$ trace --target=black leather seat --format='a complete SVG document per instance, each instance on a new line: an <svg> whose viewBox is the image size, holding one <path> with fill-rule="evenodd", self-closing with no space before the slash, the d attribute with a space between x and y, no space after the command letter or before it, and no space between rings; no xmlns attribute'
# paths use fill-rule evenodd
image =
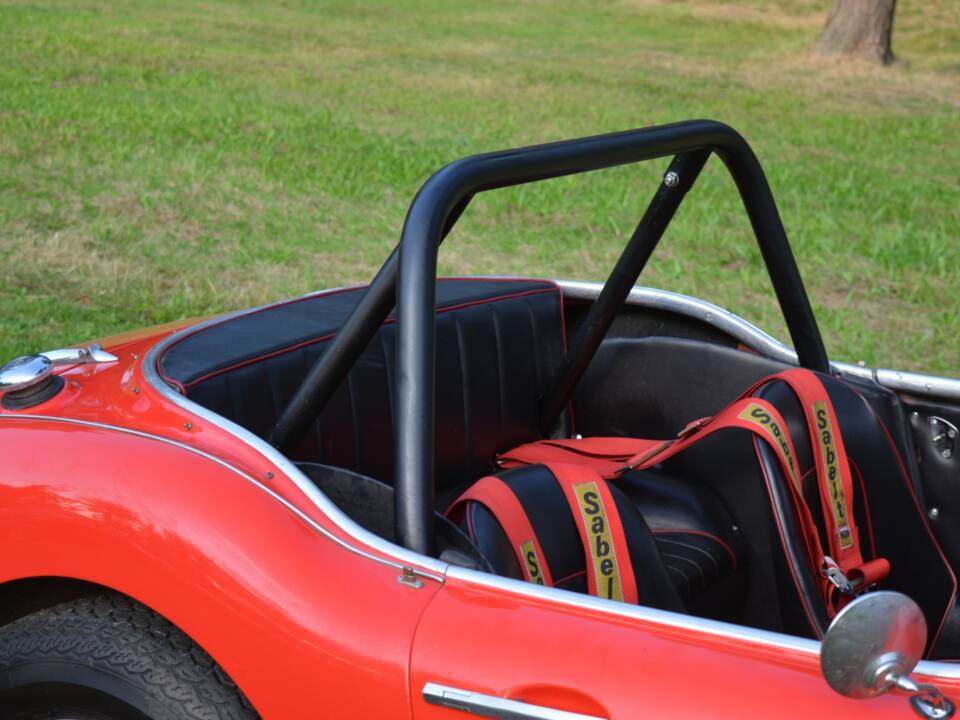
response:
<svg viewBox="0 0 960 720"><path fill-rule="evenodd" d="M624 525L641 604L723 620L736 619L744 597L743 540L723 506L708 488L657 472L630 472L608 485ZM540 541L555 587L584 593L588 590L585 569L587 560L582 541L558 483L547 466L533 465L496 473L520 500ZM462 530L466 532L495 573L517 579L524 577L509 539L494 515L481 504L468 501L459 522Z"/></svg>
<svg viewBox="0 0 960 720"><path fill-rule="evenodd" d="M638 510L652 533L662 561L678 593L689 613L720 620L736 621L743 603L748 559L744 539L730 513L709 486L657 470L640 472L631 471L618 478L615 484Z"/></svg>

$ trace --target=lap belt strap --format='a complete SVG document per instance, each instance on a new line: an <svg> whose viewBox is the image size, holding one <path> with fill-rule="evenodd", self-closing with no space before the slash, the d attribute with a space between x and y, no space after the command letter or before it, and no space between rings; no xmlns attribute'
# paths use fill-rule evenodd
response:
<svg viewBox="0 0 960 720"><path fill-rule="evenodd" d="M593 437L584 439L547 439L518 446L498 456L497 461L498 465L507 468L523 465L557 462L563 462L589 466L608 479L616 478L630 459L649 451L665 447L665 441L614 437Z"/></svg>
<svg viewBox="0 0 960 720"><path fill-rule="evenodd" d="M889 572L889 564L884 558L863 562L853 514L853 483L835 412L825 388L813 372L801 369L792 369L761 380L716 416L695 421L682 430L676 438L664 441L624 438L597 438L541 441L522 445L499 456L497 461L503 468L535 463L547 458L588 465L607 478L614 479L627 470L642 470L661 463L721 429L738 428L748 430L772 448L791 487L791 492L803 527L804 541L812 566L820 571L822 593L830 615L862 589L883 579ZM817 528L804 497L794 447L784 420L770 403L752 396L762 386L777 379L785 381L800 400L811 437L820 497L827 530L830 556L823 552Z"/></svg>
<svg viewBox="0 0 960 720"><path fill-rule="evenodd" d="M595 596L638 604L639 592L624 528L612 494L603 477L593 469L583 464L547 462L546 466L558 483L568 504L583 545L589 593ZM486 476L473 485L454 502L447 512L447 517L456 524L462 520L467 503L476 502L484 506L494 515L506 534L526 580L553 587L548 563L524 508L517 497L505 482L495 476Z"/></svg>

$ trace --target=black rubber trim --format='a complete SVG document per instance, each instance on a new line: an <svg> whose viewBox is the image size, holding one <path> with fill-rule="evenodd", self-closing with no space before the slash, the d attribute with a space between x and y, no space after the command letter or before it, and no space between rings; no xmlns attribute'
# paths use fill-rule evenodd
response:
<svg viewBox="0 0 960 720"><path fill-rule="evenodd" d="M45 381L38 385L20 390L6 393L0 402L5 409L12 410L20 410L33 407L53 398L65 387L65 381L59 376L51 374Z"/></svg>

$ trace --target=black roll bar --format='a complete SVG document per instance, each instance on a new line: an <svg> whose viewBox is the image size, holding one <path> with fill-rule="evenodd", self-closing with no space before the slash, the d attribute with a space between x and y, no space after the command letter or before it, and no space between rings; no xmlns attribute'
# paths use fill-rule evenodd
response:
<svg viewBox="0 0 960 720"><path fill-rule="evenodd" d="M435 302L437 253L448 216L462 199L483 191L615 166L685 152L709 150L718 155L731 173L747 212L802 367L829 373L828 359L772 194L759 162L746 141L728 125L711 121L691 121L674 124L475 156L451 163L434 174L421 188L408 211L399 248L399 273L397 291L398 337L397 345L395 517L397 542L417 552L431 554L433 539L435 348Z"/></svg>
<svg viewBox="0 0 960 720"><path fill-rule="evenodd" d="M418 552L432 555L434 485L435 319L436 264L439 246L475 193L671 155L705 158L711 152L717 154L731 173L748 215L801 366L828 373L828 359L772 194L758 161L745 139L729 126L714 121L698 120L474 156L451 163L431 176L419 190L407 214L400 244L375 277L359 304L274 428L270 441L283 451L297 438L296 429L305 427L317 414L390 312L390 296L396 287L398 326L395 416L396 449L395 502L396 542ZM584 356L569 354L555 388L569 394L602 335L595 331L582 342ZM602 306L599 327L617 310L613 298L621 294L624 274L615 272L621 279ZM642 268L647 254L630 241L636 255L630 268ZM654 227L657 240L677 207L653 214L666 220L660 228Z"/></svg>

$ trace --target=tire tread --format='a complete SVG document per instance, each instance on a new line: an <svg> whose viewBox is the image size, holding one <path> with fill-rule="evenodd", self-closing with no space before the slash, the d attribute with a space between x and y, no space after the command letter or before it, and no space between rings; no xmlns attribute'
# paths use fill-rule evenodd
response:
<svg viewBox="0 0 960 720"><path fill-rule="evenodd" d="M0 630L0 671L19 664L39 660L55 660L75 663L109 672L138 686L161 707L170 708L170 717L185 720L256 720L259 716L237 686L210 656L174 625L144 606L124 596L97 595L68 602L19 619Z"/></svg>

